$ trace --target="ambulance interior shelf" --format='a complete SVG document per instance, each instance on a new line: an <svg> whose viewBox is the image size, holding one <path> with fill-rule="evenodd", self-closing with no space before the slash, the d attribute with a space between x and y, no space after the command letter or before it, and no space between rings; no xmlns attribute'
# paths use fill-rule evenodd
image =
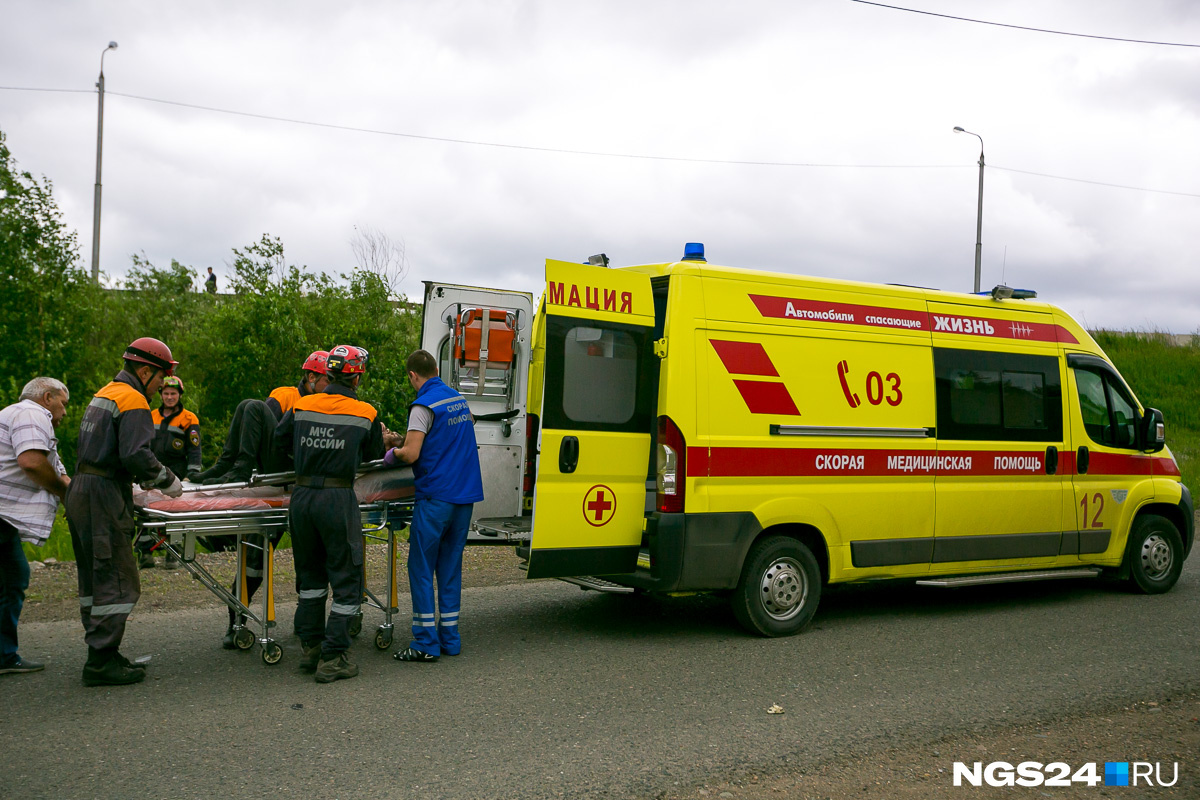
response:
<svg viewBox="0 0 1200 800"><path fill-rule="evenodd" d="M465 307L459 304L455 313L446 319L450 328L453 352L449 363L452 386L469 399L502 400L505 404L505 412L513 410L515 393L518 318L518 312L510 309Z"/></svg>

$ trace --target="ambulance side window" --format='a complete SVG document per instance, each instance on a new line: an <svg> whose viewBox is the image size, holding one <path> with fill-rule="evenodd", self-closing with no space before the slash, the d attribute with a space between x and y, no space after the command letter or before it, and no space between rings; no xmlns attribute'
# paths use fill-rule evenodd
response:
<svg viewBox="0 0 1200 800"><path fill-rule="evenodd" d="M1063 426L1061 390L1058 362L1056 357L943 348L934 348L937 392L938 437L942 439L986 441L1061 441Z"/></svg>
<svg viewBox="0 0 1200 800"><path fill-rule="evenodd" d="M1115 447L1132 448L1136 446L1136 423L1138 415L1135 408L1120 392L1113 383L1106 381L1108 386L1111 406L1114 418L1116 439Z"/></svg>
<svg viewBox="0 0 1200 800"><path fill-rule="evenodd" d="M1080 406L1081 417L1086 433L1095 443L1110 444L1112 439L1106 397L1102 377L1097 373L1076 369L1075 374Z"/></svg>
<svg viewBox="0 0 1200 800"><path fill-rule="evenodd" d="M1076 368L1074 372L1078 391L1081 416L1086 433L1092 441L1098 444L1122 448L1136 448L1136 424L1139 412L1116 381L1109 376L1088 369Z"/></svg>
<svg viewBox="0 0 1200 800"><path fill-rule="evenodd" d="M548 317L544 406L545 427L559 429L650 432L652 401L647 370L650 329L633 326L562 317Z"/></svg>

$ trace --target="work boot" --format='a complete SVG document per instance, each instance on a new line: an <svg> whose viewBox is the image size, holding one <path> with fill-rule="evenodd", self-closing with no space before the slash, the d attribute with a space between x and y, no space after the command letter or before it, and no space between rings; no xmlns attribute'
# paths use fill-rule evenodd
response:
<svg viewBox="0 0 1200 800"><path fill-rule="evenodd" d="M147 569L154 568L156 564L153 553L149 551L139 551L138 558L138 565L139 569Z"/></svg>
<svg viewBox="0 0 1200 800"><path fill-rule="evenodd" d="M122 654L118 652L113 658L127 668L140 671L144 673L147 671L147 664L132 662Z"/></svg>
<svg viewBox="0 0 1200 800"><path fill-rule="evenodd" d="M346 653L342 652L336 656L330 656L328 661L323 655L316 670L315 679L317 683L329 683L341 679L356 677L359 673L358 666L350 662Z"/></svg>
<svg viewBox="0 0 1200 800"><path fill-rule="evenodd" d="M84 686L126 685L140 682L144 680L146 673L145 669L138 669L125 665L129 662L118 655L107 656L103 661L93 662L91 657L83 669L82 680Z"/></svg>
<svg viewBox="0 0 1200 800"><path fill-rule="evenodd" d="M168 551L164 560L164 569L171 570L183 569L183 562L178 558L174 552Z"/></svg>
<svg viewBox="0 0 1200 800"><path fill-rule="evenodd" d="M222 648L228 650L232 650L236 649L235 636L235 631L232 623L230 623L222 639Z"/></svg>
<svg viewBox="0 0 1200 800"><path fill-rule="evenodd" d="M311 674L316 672L321 659L321 642L319 641L311 646L301 644L302 650L302 654L299 665L299 671Z"/></svg>

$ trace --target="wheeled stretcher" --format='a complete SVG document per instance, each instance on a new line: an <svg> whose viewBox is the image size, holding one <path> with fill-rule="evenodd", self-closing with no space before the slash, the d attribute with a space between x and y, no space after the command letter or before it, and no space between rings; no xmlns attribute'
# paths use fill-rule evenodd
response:
<svg viewBox="0 0 1200 800"><path fill-rule="evenodd" d="M156 491L138 492L135 487L135 520L140 532L153 533L159 547L175 555L192 576L235 612L234 643L243 650L259 645L264 663L272 665L281 661L283 649L270 634L276 624L273 585L273 561L275 548L287 528L290 485L296 480L293 472L253 475L248 482L202 486L184 483L184 496L172 499ZM393 616L398 613L396 534L411 521L414 498L412 468L389 468L382 460L365 464L356 478L355 489L363 519L363 538L387 544L386 586L381 599L368 588L365 556L362 605L382 610L384 619L376 631L375 646L380 649L390 649L394 632ZM235 595L195 559L197 542L216 550L215 537L233 537L239 592ZM247 591L247 577L254 574L252 563L262 563L260 597L252 608ZM362 627L362 612L350 625L351 635L359 635ZM263 558L251 558L257 550Z"/></svg>

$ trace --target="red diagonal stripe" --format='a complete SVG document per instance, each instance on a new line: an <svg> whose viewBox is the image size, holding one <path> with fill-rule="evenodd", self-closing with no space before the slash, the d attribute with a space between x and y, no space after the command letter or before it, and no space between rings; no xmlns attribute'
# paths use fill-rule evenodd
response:
<svg viewBox="0 0 1200 800"><path fill-rule="evenodd" d="M772 377L779 376L764 348L760 343L717 340L709 340L728 372L734 374L754 375Z"/></svg>
<svg viewBox="0 0 1200 800"><path fill-rule="evenodd" d="M762 381L740 380L735 379L734 382L747 405L751 413L796 416L800 414L784 383Z"/></svg>

